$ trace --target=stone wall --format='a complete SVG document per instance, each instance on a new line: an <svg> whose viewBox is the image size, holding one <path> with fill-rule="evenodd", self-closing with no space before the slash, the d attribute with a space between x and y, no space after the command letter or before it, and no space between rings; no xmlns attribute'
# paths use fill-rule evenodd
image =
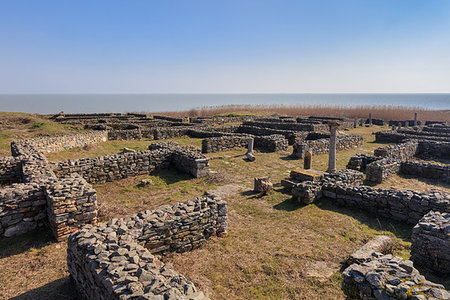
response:
<svg viewBox="0 0 450 300"><path fill-rule="evenodd" d="M179 252L189 251L200 246L212 236L223 234L227 228L227 210L226 203L213 196L197 197L192 200L159 210L142 212L125 219L114 219L109 222L95 227L88 225L81 230L69 237L67 253L68 269L83 298L88 299L195 299L202 300L207 298L202 293L197 291L194 285L187 279L152 255L152 253L161 253L174 251Z"/></svg>
<svg viewBox="0 0 450 300"><path fill-rule="evenodd" d="M297 142L303 141L307 139L309 132L305 131L283 130L274 129L261 127L244 125L240 125L236 130L237 133L249 134L259 136L264 136L276 134L280 134L285 136L284 137L288 140L289 146Z"/></svg>
<svg viewBox="0 0 450 300"><path fill-rule="evenodd" d="M205 176L209 174L210 170L209 164L209 160L201 153L201 150L193 146L180 146L176 143L172 141L167 142L163 142L151 144L148 149L153 151L164 150L172 152L171 162L177 169L181 171L189 174L196 178Z"/></svg>
<svg viewBox="0 0 450 300"><path fill-rule="evenodd" d="M366 154L355 154L357 155L351 157L346 167L347 169L351 169L359 171L365 171L367 166L368 165L373 162L383 158L372 155Z"/></svg>
<svg viewBox="0 0 450 300"><path fill-rule="evenodd" d="M281 130L305 131L324 131L328 130L328 126L324 124L310 124L290 123L280 122L282 123L267 122L247 121L242 123L245 125L265 128L269 128Z"/></svg>
<svg viewBox="0 0 450 300"><path fill-rule="evenodd" d="M419 136L422 136L426 138L433 136L439 137L450 138L450 133L448 133L440 131L425 131L410 129L406 129L402 128L404 129L398 129L397 132L403 134Z"/></svg>
<svg viewBox="0 0 450 300"><path fill-rule="evenodd" d="M108 130L108 140L141 140L143 136L141 130L139 129L127 129L125 130Z"/></svg>
<svg viewBox="0 0 450 300"><path fill-rule="evenodd" d="M16 235L22 234L41 226L45 224L47 215L46 212L46 198L41 186L36 183L17 183L0 189L0 236L10 237Z"/></svg>
<svg viewBox="0 0 450 300"><path fill-rule="evenodd" d="M327 139L307 140L303 142L299 142L293 145L293 150L292 157L303 158L306 151L311 151L313 155L323 154L329 152L329 138L325 138ZM336 150L340 151L360 146L363 144L363 138L362 136L350 134L350 135L337 136L336 143Z"/></svg>
<svg viewBox="0 0 450 300"><path fill-rule="evenodd" d="M389 130L390 131L384 131L376 132L375 134L375 138L376 142L396 143L400 143L408 139L429 140L446 142L450 142L450 138L449 137L441 136L425 136L413 134L399 133L397 131L393 131Z"/></svg>
<svg viewBox="0 0 450 300"><path fill-rule="evenodd" d="M450 165L444 165L428 163L424 163L409 161L405 161L400 163L400 171L402 174L416 176L422 178L428 178L438 180L446 183L450 183Z"/></svg>
<svg viewBox="0 0 450 300"><path fill-rule="evenodd" d="M155 119L166 120L166 121L175 122L185 123L189 123L189 117L185 116L179 117L175 117L159 115L155 115L151 116Z"/></svg>
<svg viewBox="0 0 450 300"><path fill-rule="evenodd" d="M60 135L50 136L46 136L34 138L25 139L11 142L11 145L13 156L17 156L21 153L14 151L19 147L23 146L34 147L38 151L43 153L47 153L60 151L76 147L82 147L89 144L96 144L102 142L106 142L108 139L108 135L107 131L91 131L79 133Z"/></svg>
<svg viewBox="0 0 450 300"><path fill-rule="evenodd" d="M399 221L405 221L412 224L416 223L427 213L432 210L443 212L450 212L450 194L440 192L424 193L413 191L405 191L382 189L377 189L367 186L363 186L355 187L344 184L337 183L325 183L322 188L322 196L332 199L338 204L364 210L372 214Z"/></svg>
<svg viewBox="0 0 450 300"><path fill-rule="evenodd" d="M426 269L435 271L444 274L450 274L450 213L443 213L431 211L417 223L413 229L411 239L411 259L416 267L420 269Z"/></svg>
<svg viewBox="0 0 450 300"><path fill-rule="evenodd" d="M197 177L205 176L209 169L209 163L202 161L196 161L206 158L197 150L193 151L191 147L181 147L174 143L150 144L150 150L103 156L95 158L86 158L59 162L53 165L55 174L60 177L69 175L73 173L78 173L86 180L91 183L101 183L140 175L149 174L157 169L167 167L174 162L176 152L176 162L175 166L180 168L183 171Z"/></svg>
<svg viewBox="0 0 450 300"><path fill-rule="evenodd" d="M66 239L72 233L79 230L83 225L90 224L95 224L97 221L97 197L96 192L82 177L77 174L73 174L72 176L64 178L58 178L50 180L45 190L45 194L47 202L47 211L48 221L55 237L59 240Z"/></svg>
<svg viewBox="0 0 450 300"><path fill-rule="evenodd" d="M383 158L385 159L377 160L367 165L366 170L366 179L371 182L378 183L382 182L393 175L397 174L400 169L400 161L395 159L387 158Z"/></svg>
<svg viewBox="0 0 450 300"><path fill-rule="evenodd" d="M263 151L272 152L283 151L287 150L288 146L288 142L284 137L283 135L271 135L267 136L255 136L254 139L254 148Z"/></svg>
<svg viewBox="0 0 450 300"><path fill-rule="evenodd" d="M418 142L414 140L412 141L408 141L400 144L387 146L378 148L374 150L374 155L379 157L399 159L403 160L410 159L418 153Z"/></svg>
<svg viewBox="0 0 450 300"><path fill-rule="evenodd" d="M288 146L288 142L283 135L255 136L243 134L235 135L228 135L220 137L215 137L207 138L202 140L202 153L210 153L214 152L225 151L231 149L243 147L248 147L248 141L250 138L254 138L254 148L263 151L271 152L282 151L287 150Z"/></svg>
<svg viewBox="0 0 450 300"><path fill-rule="evenodd" d="M22 159L19 157L0 157L0 184L7 183L13 183L20 182L21 180L21 163Z"/></svg>
<svg viewBox="0 0 450 300"><path fill-rule="evenodd" d="M235 148L246 147L248 146L248 142L251 136L239 135L235 135L231 136L216 137L206 138L202 140L202 153L209 153L229 150Z"/></svg>
<svg viewBox="0 0 450 300"><path fill-rule="evenodd" d="M423 127L422 130L428 132L432 132L443 133L450 134L450 127L440 126L433 127L429 126L431 127Z"/></svg>
<svg viewBox="0 0 450 300"><path fill-rule="evenodd" d="M419 141L418 150L417 156L421 158L428 159L439 159L441 158L446 159L450 159L450 142L446 142L426 141Z"/></svg>

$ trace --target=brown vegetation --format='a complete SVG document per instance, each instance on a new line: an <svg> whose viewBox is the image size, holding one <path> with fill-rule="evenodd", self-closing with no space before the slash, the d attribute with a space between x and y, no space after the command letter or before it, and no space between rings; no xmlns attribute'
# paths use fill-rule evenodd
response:
<svg viewBox="0 0 450 300"><path fill-rule="evenodd" d="M398 106L379 106L375 105L371 106L351 106L329 105L225 105L221 106L207 106L186 111L166 112L163 114L175 116L187 115L191 117L225 115L268 115L273 114L293 116L327 116L357 118L367 118L370 112L372 117L387 120L410 120L414 118L414 113L417 112L419 120L450 121L450 110L429 110L421 108Z"/></svg>

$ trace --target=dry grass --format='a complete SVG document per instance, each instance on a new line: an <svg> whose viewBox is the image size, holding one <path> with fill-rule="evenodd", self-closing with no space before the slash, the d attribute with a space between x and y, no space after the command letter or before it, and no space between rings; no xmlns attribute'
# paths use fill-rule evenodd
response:
<svg viewBox="0 0 450 300"><path fill-rule="evenodd" d="M13 140L41 135L50 135L66 133L76 130L80 130L80 128L72 125L65 125L54 122L36 114L18 113L10 113L0 112L0 156L7 156L11 155L10 148L10 144Z"/></svg>
<svg viewBox="0 0 450 300"><path fill-rule="evenodd" d="M419 120L450 121L450 110L429 110L420 108L397 106L353 106L331 105L224 105L222 106L207 106L196 109L192 109L188 111L166 112L163 114L174 116L183 116L187 115L191 117L205 116L228 115L232 116L241 115L268 115L275 114L293 116L327 116L357 118L367 118L370 112L372 117L387 120L409 120L414 118L414 113L417 112Z"/></svg>

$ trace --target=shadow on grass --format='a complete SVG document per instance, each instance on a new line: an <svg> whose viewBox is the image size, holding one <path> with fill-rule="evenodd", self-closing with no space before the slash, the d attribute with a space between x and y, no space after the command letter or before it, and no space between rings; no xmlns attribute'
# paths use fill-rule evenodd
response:
<svg viewBox="0 0 450 300"><path fill-rule="evenodd" d="M445 188L450 189L450 184L448 183L442 182L441 180L437 179L426 178L418 176L411 175L407 175L399 173L398 176L404 179L415 179L419 181L427 184L436 186L437 187L441 187ZM443 180L445 180L445 178L440 178Z"/></svg>
<svg viewBox="0 0 450 300"><path fill-rule="evenodd" d="M44 285L38 288L33 289L26 292L16 297L10 298L10 300L32 300L36 299L57 300L61 299L70 300L74 300L81 299L77 292L75 286L69 278L70 277L64 277Z"/></svg>
<svg viewBox="0 0 450 300"><path fill-rule="evenodd" d="M302 159L291 155L287 155L287 156L280 157L280 159L286 161L296 160L300 160Z"/></svg>
<svg viewBox="0 0 450 300"><path fill-rule="evenodd" d="M411 234L414 224L410 224L403 222L396 221L382 217L373 215L368 212L356 208L352 208L336 205L333 201L329 199L324 198L317 202L316 203L317 207L323 209L350 216L362 223L366 225L370 228L380 231L384 231L389 232L393 234L397 237L405 241L410 242L411 240Z"/></svg>
<svg viewBox="0 0 450 300"><path fill-rule="evenodd" d="M290 197L279 203L273 206L273 208L277 210L292 211L299 209L306 206L305 204L301 204L297 201L296 201L291 197Z"/></svg>
<svg viewBox="0 0 450 300"><path fill-rule="evenodd" d="M152 173L151 175L154 176L158 176L162 181L163 179L164 183L168 185L173 184L178 182L192 179L193 178L189 175L178 171L174 168L171 168L167 169L162 169Z"/></svg>
<svg viewBox="0 0 450 300"><path fill-rule="evenodd" d="M52 232L47 228L42 228L23 234L23 235L0 239L0 258L3 258L22 253L26 251L31 248L41 248L51 243L55 242Z"/></svg>

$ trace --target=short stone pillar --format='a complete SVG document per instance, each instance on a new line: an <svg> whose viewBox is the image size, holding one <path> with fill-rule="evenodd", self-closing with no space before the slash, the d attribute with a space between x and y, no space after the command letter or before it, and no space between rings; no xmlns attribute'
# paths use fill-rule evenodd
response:
<svg viewBox="0 0 450 300"><path fill-rule="evenodd" d="M312 155L311 151L307 151L305 152L304 163L304 169L311 169L312 165Z"/></svg>
<svg viewBox="0 0 450 300"><path fill-rule="evenodd" d="M251 153L253 152L254 144L254 138L250 138L248 141L248 148L247 153Z"/></svg>
<svg viewBox="0 0 450 300"><path fill-rule="evenodd" d="M330 133L329 154L329 161L328 168L327 172L332 173L336 172L336 135L337 129L340 124L336 121L330 121L329 120L328 125L330 129Z"/></svg>
<svg viewBox="0 0 450 300"><path fill-rule="evenodd" d="M250 138L248 141L248 149L246 155L247 159L250 161L255 161L255 157L253 153L254 142L254 138Z"/></svg>
<svg viewBox="0 0 450 300"><path fill-rule="evenodd" d="M415 112L414 115L414 127L418 126L417 125L417 112Z"/></svg>
<svg viewBox="0 0 450 300"><path fill-rule="evenodd" d="M273 185L271 182L271 181L270 177L262 177L260 178L254 178L254 191L256 192L260 192L266 194L273 189Z"/></svg>
<svg viewBox="0 0 450 300"><path fill-rule="evenodd" d="M372 113L369 113L369 126L372 126Z"/></svg>
<svg viewBox="0 0 450 300"><path fill-rule="evenodd" d="M354 120L354 128L357 128L358 124L358 120L356 117Z"/></svg>

